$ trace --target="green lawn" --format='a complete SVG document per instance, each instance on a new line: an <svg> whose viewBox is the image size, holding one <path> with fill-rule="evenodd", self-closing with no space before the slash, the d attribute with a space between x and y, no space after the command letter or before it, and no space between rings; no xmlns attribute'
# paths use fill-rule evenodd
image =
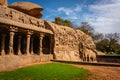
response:
<svg viewBox="0 0 120 80"><path fill-rule="evenodd" d="M78 67L71 66L67 64L51 63L47 64L44 64L32 66L27 67L23 68L8 72L1 72L0 75L0 80L85 80L87 79L89 75L89 71L81 68L76 68Z"/></svg>
<svg viewBox="0 0 120 80"><path fill-rule="evenodd" d="M108 53L104 55L107 56L120 56L119 54L113 53L109 54L111 53Z"/></svg>

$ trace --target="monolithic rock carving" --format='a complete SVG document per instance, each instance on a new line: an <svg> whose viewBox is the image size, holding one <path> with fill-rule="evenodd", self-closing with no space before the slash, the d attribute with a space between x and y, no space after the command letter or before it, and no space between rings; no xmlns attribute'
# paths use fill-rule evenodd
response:
<svg viewBox="0 0 120 80"><path fill-rule="evenodd" d="M65 26L58 25L54 23L46 21L39 19L37 19L41 17L41 13L37 13L43 10L43 8L35 4L34 4L27 2L17 2L15 3L14 3L8 7L6 6L0 5L0 39L1 43L0 48L0 64L1 70L8 70L9 68L13 68L16 66L21 66L27 64L33 63L34 62L49 61L52 59L60 60L77 61L96 62L96 56L97 52L96 47L91 37L87 35L80 30L75 30L69 27ZM1 0L0 3L4 4L5 3L1 2L5 0ZM8 61L9 59L9 63L8 65Z"/></svg>

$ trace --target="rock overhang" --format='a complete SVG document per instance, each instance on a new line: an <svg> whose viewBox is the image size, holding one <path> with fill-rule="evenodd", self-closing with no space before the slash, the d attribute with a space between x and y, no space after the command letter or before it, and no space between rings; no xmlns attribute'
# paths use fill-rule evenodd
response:
<svg viewBox="0 0 120 80"><path fill-rule="evenodd" d="M11 3L13 4L9 5L9 7L17 10L29 15L37 18L41 18L42 17L42 13L40 12L44 9L42 7L36 4L29 2L14 2L16 3Z"/></svg>

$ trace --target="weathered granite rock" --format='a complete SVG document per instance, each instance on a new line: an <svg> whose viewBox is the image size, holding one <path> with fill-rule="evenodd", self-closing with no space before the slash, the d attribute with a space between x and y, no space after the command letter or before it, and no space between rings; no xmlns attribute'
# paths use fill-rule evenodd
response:
<svg viewBox="0 0 120 80"><path fill-rule="evenodd" d="M44 9L40 6L29 2L16 2L12 4L9 6L9 7L17 10L27 14L34 17L39 18L43 17L42 16L42 13L39 11L41 11Z"/></svg>
<svg viewBox="0 0 120 80"><path fill-rule="evenodd" d="M8 4L7 5L7 0L0 0L0 5L4 5L7 6Z"/></svg>
<svg viewBox="0 0 120 80"><path fill-rule="evenodd" d="M41 7L28 2L24 2L20 3L16 3L9 7L12 7L10 8L6 6L0 5L0 42L2 43L0 46L1 47L0 51L0 63L1 71L9 70L17 68L20 66L25 66L23 65L44 61L50 61L51 59L62 60L75 61L79 61L96 62L96 54L98 54L94 42L93 42L91 37L87 35L80 30L76 30L69 27L65 26L58 25L53 23L35 18L35 17L37 13L38 15L42 9ZM18 54L14 52L22 52ZM21 4L25 6L23 6L19 5ZM21 35L21 39L19 38ZM19 40L23 40L23 42L21 41ZM5 4L2 2L1 2L1 3ZM6 37L3 36L6 35ZM6 48L7 46L8 48L8 49ZM28 11L29 13L26 12ZM20 48L21 45L21 50ZM35 52L36 54L33 53ZM17 4L17 8L16 6ZM18 38L18 42L17 40Z"/></svg>
<svg viewBox="0 0 120 80"><path fill-rule="evenodd" d="M71 28L66 26L62 26L52 23L46 21L45 25L52 27L54 33L55 41L55 45L54 50L55 58L59 60L63 60L78 61L88 61L92 62L94 61L95 63L96 59L96 55L97 53L95 45L91 37L87 35L81 31L79 30L75 30ZM88 60L87 58L88 55Z"/></svg>

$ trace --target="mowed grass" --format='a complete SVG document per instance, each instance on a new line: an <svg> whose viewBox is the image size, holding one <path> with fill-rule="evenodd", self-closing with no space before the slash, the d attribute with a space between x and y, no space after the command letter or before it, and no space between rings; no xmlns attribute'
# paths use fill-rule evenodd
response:
<svg viewBox="0 0 120 80"><path fill-rule="evenodd" d="M53 63L49 63L47 64L43 64L32 66L27 67L18 69L13 71L7 72L1 72L0 75L0 80L87 80L87 79L89 75L89 71L82 68L78 68L67 64Z"/></svg>

